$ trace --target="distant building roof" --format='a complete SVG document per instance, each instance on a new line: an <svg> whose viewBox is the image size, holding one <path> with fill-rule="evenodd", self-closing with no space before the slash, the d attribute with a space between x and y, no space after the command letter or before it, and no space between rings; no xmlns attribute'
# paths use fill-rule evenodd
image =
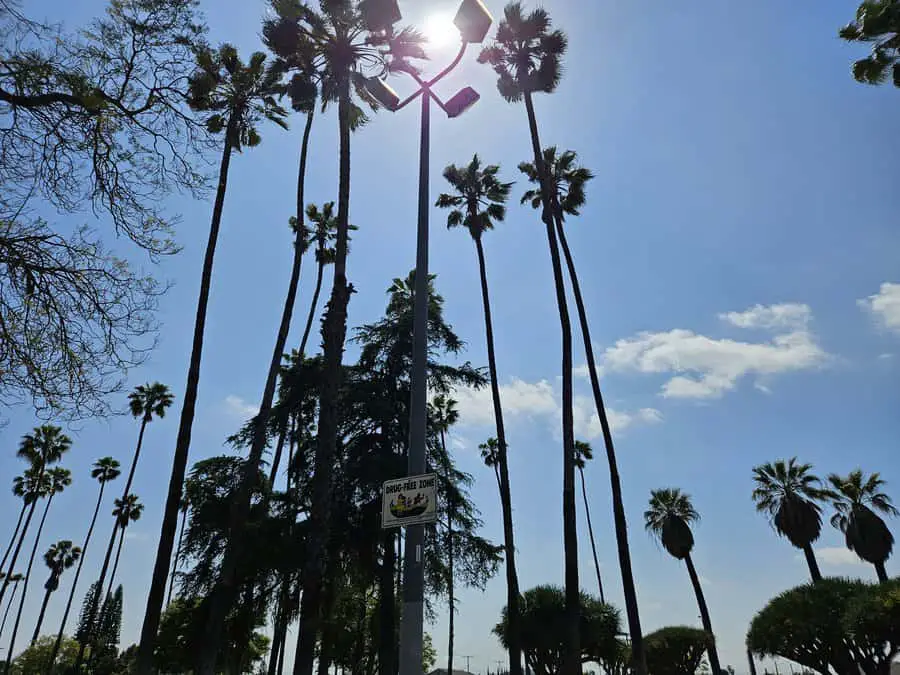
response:
<svg viewBox="0 0 900 675"><path fill-rule="evenodd" d="M432 671L427 675L447 675L447 669L443 669L439 668ZM454 669L452 672L452 675L474 675L466 671Z"/></svg>

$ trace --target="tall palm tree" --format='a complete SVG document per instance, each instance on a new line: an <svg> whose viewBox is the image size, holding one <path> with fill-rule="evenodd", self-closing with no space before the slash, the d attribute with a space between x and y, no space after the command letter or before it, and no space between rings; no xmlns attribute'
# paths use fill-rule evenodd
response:
<svg viewBox="0 0 900 675"><path fill-rule="evenodd" d="M98 496L90 524L81 551L73 582L68 596L66 605L48 665L54 663L61 647L68 616L71 610L84 562L86 553L95 527L107 483L119 477L120 473L120 463L112 457L104 457L99 459L94 463L91 473L91 477L98 481L99 487Z"/></svg>
<svg viewBox="0 0 900 675"><path fill-rule="evenodd" d="M4 611L2 622L0 622L0 637L2 637L11 607L15 598L18 585L24 578L22 574L18 573L10 574L10 582L13 587L13 591L10 595L6 608Z"/></svg>
<svg viewBox="0 0 900 675"><path fill-rule="evenodd" d="M767 514L776 532L788 539L793 546L803 550L813 582L820 582L822 578L812 546L821 533L821 508L818 503L828 497L828 491L822 488L820 479L813 474L811 464L800 464L795 457L787 461L779 460L754 467L753 472L756 486L752 494L757 510Z"/></svg>
<svg viewBox="0 0 900 675"><path fill-rule="evenodd" d="M707 649L711 669L713 673L722 673L708 609L699 579L692 560L691 554L694 544L694 538L689 524L700 520L699 513L694 509L689 496L676 488L666 488L651 491L649 509L644 513L645 529L659 540L668 553L677 559L685 562L695 593L704 629L710 639Z"/></svg>
<svg viewBox="0 0 900 675"><path fill-rule="evenodd" d="M336 228L336 219L333 212L334 202L328 202L323 204L321 212L314 203L307 206L306 213L309 220L315 227L314 232L312 236L316 243L315 256L317 264L317 270L316 281L309 311L300 344L299 353L304 355L314 318L316 314L324 273L325 266L334 262L335 250L330 244L335 238Z"/></svg>
<svg viewBox="0 0 900 675"><path fill-rule="evenodd" d="M64 571L71 568L81 557L82 549L75 545L69 540L61 540L51 546L44 555L44 561L50 571L50 575L44 586L45 593L31 641L32 646L36 642L44 619L46 610L51 594L58 589L60 577Z"/></svg>
<svg viewBox="0 0 900 675"><path fill-rule="evenodd" d="M576 461L576 466L580 474L582 491L584 505L595 570L597 578L599 594L601 602L605 601L595 540L593 531L588 499L587 497L584 470L586 462L593 459L593 452L589 443L582 441L575 441Z"/></svg>
<svg viewBox="0 0 900 675"><path fill-rule="evenodd" d="M498 487L498 493L502 491L501 486L502 484L499 469L499 443L496 438L490 437L485 442L478 445L482 459L486 466L493 469Z"/></svg>
<svg viewBox="0 0 900 675"><path fill-rule="evenodd" d="M119 536L119 540L113 565L109 578L109 582L107 588L107 596L112 595L115 578L118 567L125 538L125 531L130 524L139 520L144 510L144 506L136 495L130 493L126 498L114 500L115 505L112 513L118 522ZM102 626L102 615L100 622Z"/></svg>
<svg viewBox="0 0 900 675"><path fill-rule="evenodd" d="M271 47L278 55L302 53L311 65L324 103L337 103L339 148L339 175L334 270L331 294L322 323L323 367L316 449L312 482L308 554L304 572L299 641L294 667L294 675L311 675L320 625L319 619L325 563L325 545L330 527L331 472L336 452L338 419L337 408L342 372L342 357L346 336L347 310L352 289L347 279L347 261L349 236L350 176L350 132L365 121L365 115L353 98L353 92L374 107L374 102L364 87L367 76L382 76L393 70L409 66L408 59L425 57L420 35L405 29L396 34L392 28L393 19L381 14L379 3L363 0L322 0L319 14L298 1L274 3L278 21L270 31Z"/></svg>
<svg viewBox="0 0 900 675"><path fill-rule="evenodd" d="M60 493L72 483L71 471L60 467L53 467L45 471L42 496L46 498L45 506L35 537L34 542L24 576L23 587L7 652L7 658L4 673L8 673L21 620L34 561L36 556L45 522L55 496Z"/></svg>
<svg viewBox="0 0 900 675"><path fill-rule="evenodd" d="M447 674L452 675L453 671L456 602L455 601L453 531L454 517L454 502L448 499L446 504L447 518L447 534L445 543L447 560L448 590L448 606L449 612L448 633ZM449 483L451 470L449 455L447 451L446 436L449 430L459 420L459 415L456 401L450 397L443 394L438 394L429 405L429 413L430 423L439 433L442 455L445 460L444 472Z"/></svg>
<svg viewBox="0 0 900 675"><path fill-rule="evenodd" d="M549 16L542 8L525 15L519 1L507 4L493 44L483 49L479 56L479 62L490 64L498 76L498 90L508 102L518 102L524 98L535 164L541 177L542 219L545 225L551 260L561 332L562 354L563 510L564 542L565 557L566 637L563 672L567 675L577 675L580 671L580 592L578 574L573 395L573 366L571 325L554 221L548 172L543 161L533 98L535 92L553 93L561 78L561 62L567 46L567 38L561 30L552 30ZM642 636L636 635L629 611L633 658L637 664L643 664ZM644 665L636 665L637 675L645 675ZM626 605L629 606L629 587L625 581ZM520 664L515 664L516 671L511 675L519 675Z"/></svg>
<svg viewBox="0 0 900 675"><path fill-rule="evenodd" d="M11 573L15 567L36 508L38 499L45 494L49 487L45 480L45 474L48 467L58 462L71 447L71 439L62 432L61 428L50 425L44 425L33 429L32 433L23 436L16 456L28 462L30 466L23 476L14 479L14 493L18 492L29 507L7 570L7 574L0 585L0 604L11 581Z"/></svg>
<svg viewBox="0 0 900 675"><path fill-rule="evenodd" d="M856 469L844 478L834 473L827 476L832 489L831 498L835 511L830 523L844 534L847 548L854 552L862 559L874 565L880 583L888 581L885 563L892 553L894 538L884 521L878 514L893 516L899 515L888 494L881 491L885 482L876 471L866 478L861 469Z"/></svg>
<svg viewBox="0 0 900 675"><path fill-rule="evenodd" d="M450 209L447 220L447 228L466 227L475 244L480 279L493 409L497 435L496 471L498 475L503 521L508 598L507 602L508 611L510 664L521 664L521 638L518 579L515 562L514 531L513 526L506 437L497 371L490 300L482 236L505 218L506 204L513 183L503 183L498 179L499 165L488 165L483 168L477 153L464 169L450 164L442 174L454 190L454 194L440 194L436 203L437 207Z"/></svg>
<svg viewBox="0 0 900 675"><path fill-rule="evenodd" d="M16 476L13 480L13 495L21 499L22 504L14 531L0 564L0 579L3 579L5 572L7 559L12 552L16 542L21 532L22 521L33 501L34 491L31 489L33 480L29 473L33 469L28 469L22 476Z"/></svg>
<svg viewBox="0 0 900 675"><path fill-rule="evenodd" d="M142 629L136 669L140 675L149 675L152 670L153 651L164 599L177 528L182 491L187 465L198 390L206 319L214 259L223 210L232 153L245 147L254 147L262 141L257 126L262 120L269 120L284 128L286 112L274 99L279 75L265 66L266 54L255 52L246 65L241 61L235 47L225 44L216 51L204 50L197 55L198 67L189 83L189 103L195 111L208 115L206 125L211 134L224 132L217 190L202 271L193 336L189 369L156 559Z"/></svg>

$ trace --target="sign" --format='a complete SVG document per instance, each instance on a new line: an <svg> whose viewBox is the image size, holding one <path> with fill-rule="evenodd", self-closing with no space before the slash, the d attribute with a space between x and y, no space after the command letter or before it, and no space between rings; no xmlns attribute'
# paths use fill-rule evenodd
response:
<svg viewBox="0 0 900 675"><path fill-rule="evenodd" d="M392 528L433 522L437 521L437 485L436 474L432 473L416 476L410 476L384 482L382 492L382 528Z"/></svg>

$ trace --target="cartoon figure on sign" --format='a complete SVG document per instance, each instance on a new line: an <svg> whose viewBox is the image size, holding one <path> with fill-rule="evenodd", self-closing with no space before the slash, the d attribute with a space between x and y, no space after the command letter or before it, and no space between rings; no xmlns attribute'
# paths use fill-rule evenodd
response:
<svg viewBox="0 0 900 675"><path fill-rule="evenodd" d="M429 504L429 498L419 493L412 499L407 498L403 493L399 493L396 500L391 500L389 507L390 511L395 517L400 518L414 517L420 515L425 512Z"/></svg>

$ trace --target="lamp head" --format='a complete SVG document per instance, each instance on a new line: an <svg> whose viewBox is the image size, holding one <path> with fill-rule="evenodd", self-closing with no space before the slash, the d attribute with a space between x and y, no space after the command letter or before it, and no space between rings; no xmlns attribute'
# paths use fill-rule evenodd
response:
<svg viewBox="0 0 900 675"><path fill-rule="evenodd" d="M454 19L454 23L460 32L463 41L470 43L482 43L487 34L493 21L492 16L481 0L463 0Z"/></svg>
<svg viewBox="0 0 900 675"><path fill-rule="evenodd" d="M377 77L371 77L366 80L365 87L366 91L382 105L389 110L393 111L397 109L400 99L396 92L384 81Z"/></svg>
<svg viewBox="0 0 900 675"><path fill-rule="evenodd" d="M456 94L443 105L449 117L454 118L459 116L467 110L480 99L480 95L471 87L465 87Z"/></svg>

